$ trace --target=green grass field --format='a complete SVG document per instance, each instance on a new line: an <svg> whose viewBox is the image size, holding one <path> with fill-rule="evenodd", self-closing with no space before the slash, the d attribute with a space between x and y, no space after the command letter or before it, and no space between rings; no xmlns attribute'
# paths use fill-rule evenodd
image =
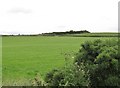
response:
<svg viewBox="0 0 120 88"><path fill-rule="evenodd" d="M45 74L51 70L55 68L62 67L65 63L65 54L69 54L74 55L72 54L78 52L79 49L81 44L85 41L91 40L98 39L98 38L103 40L112 38L113 37L107 38L109 37L59 37L55 36L55 37L30 36L10 36L8 37L3 37L2 40L2 66L3 64L2 71L3 85L15 85L14 82L17 85L29 85L28 81L34 78L36 73L40 73L43 78L44 78ZM115 37L113 38L118 38L116 37Z"/></svg>

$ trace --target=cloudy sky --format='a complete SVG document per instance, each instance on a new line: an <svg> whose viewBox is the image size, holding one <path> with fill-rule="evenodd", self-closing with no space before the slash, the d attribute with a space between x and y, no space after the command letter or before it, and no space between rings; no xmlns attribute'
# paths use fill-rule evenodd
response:
<svg viewBox="0 0 120 88"><path fill-rule="evenodd" d="M91 32L117 32L118 30L118 1L120 0L0 0L0 34L36 34L46 32L60 31L79 30L87 30Z"/></svg>

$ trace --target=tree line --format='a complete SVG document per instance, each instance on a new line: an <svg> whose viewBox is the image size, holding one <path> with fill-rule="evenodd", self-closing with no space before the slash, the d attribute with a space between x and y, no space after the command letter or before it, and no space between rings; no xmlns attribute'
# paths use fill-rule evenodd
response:
<svg viewBox="0 0 120 88"><path fill-rule="evenodd" d="M42 33L42 35L59 35L72 34L79 34L86 33L90 33L90 32L86 30L77 31L69 30L71 31L61 32L56 32L46 33Z"/></svg>

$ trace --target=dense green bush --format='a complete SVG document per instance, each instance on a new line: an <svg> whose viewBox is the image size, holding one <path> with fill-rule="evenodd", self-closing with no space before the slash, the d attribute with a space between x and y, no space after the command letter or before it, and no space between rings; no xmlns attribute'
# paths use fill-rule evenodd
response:
<svg viewBox="0 0 120 88"><path fill-rule="evenodd" d="M105 41L97 40L93 42L90 41L83 44L82 43L82 47L79 52L75 60L75 64L76 63L80 66L84 66L83 70L85 71L85 74L90 83L89 82L89 86L93 87L94 86L119 86L120 84L118 68L118 59L120 58L118 54L118 41L116 40L107 40Z"/></svg>
<svg viewBox="0 0 120 88"><path fill-rule="evenodd" d="M71 65L69 66L68 66L59 70L52 70L51 72L47 73L46 78L45 76L45 80L49 87L50 86L85 86L89 83L88 82L85 78L84 75L85 77L84 71L81 70L78 66L79 65L75 66L77 65Z"/></svg>
<svg viewBox="0 0 120 88"><path fill-rule="evenodd" d="M61 71L63 70L54 70L56 69L52 70L51 72L47 73L47 76L46 74L45 80L49 87L50 86L58 86L62 83L64 76L64 72Z"/></svg>

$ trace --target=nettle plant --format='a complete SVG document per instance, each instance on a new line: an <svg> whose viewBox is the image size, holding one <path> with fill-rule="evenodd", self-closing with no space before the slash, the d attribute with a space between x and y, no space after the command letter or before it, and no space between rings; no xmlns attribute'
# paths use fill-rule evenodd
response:
<svg viewBox="0 0 120 88"><path fill-rule="evenodd" d="M119 73L120 73L118 69L118 61L120 57L119 58L118 49L118 41L116 40L108 40L104 41L97 39L99 40L85 42L85 43L81 45L82 47L76 57L75 62L76 63L80 66L82 66L86 76L85 76L89 81L89 86L93 87L94 86L119 86L120 81L119 76L120 76Z"/></svg>

